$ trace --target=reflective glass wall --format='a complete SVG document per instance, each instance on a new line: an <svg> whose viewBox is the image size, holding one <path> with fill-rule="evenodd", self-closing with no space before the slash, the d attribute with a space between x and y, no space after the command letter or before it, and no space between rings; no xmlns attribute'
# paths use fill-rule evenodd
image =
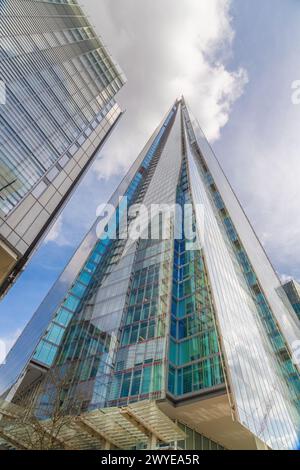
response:
<svg viewBox="0 0 300 470"><path fill-rule="evenodd" d="M183 112L187 130L187 147L194 202L204 206L205 221L204 226L204 250L216 311L216 315L222 340L222 347L228 372L228 378L233 396L238 420L272 448L296 448L299 434L299 373L291 358L288 340L283 334L277 321L269 299L266 295L265 285L259 280L254 258L250 258L252 252L245 249L244 232L252 234L252 229L242 212L238 223L244 227L239 233L233 221L234 211L230 211L235 197L220 169L217 178L213 176L211 162L214 157L208 143L204 147L195 132L187 110L183 105ZM267 256L263 253L261 263L266 265L265 274L269 269ZM274 289L274 295L278 296L276 304L282 301ZM286 305L282 303L279 310L284 311ZM268 281L267 289L272 281L272 276ZM225 193L225 182L228 186ZM297 327L294 323L295 332Z"/></svg>
<svg viewBox="0 0 300 470"><path fill-rule="evenodd" d="M0 48L0 63L1 79L6 83L6 104L0 107L1 136L3 140L0 151L0 186L10 185L1 191L0 208L5 214L9 213L47 172L51 182L59 171L59 167L54 166L64 154L68 159L76 149L77 145L82 145L88 136L114 104L113 98L124 82L120 72L95 33L77 2L62 1L58 2L2 0L0 6L0 25L1 29ZM37 187L36 192L42 193L42 187Z"/></svg>
<svg viewBox="0 0 300 470"><path fill-rule="evenodd" d="M190 181L186 157L183 158L181 173L177 189L177 203L182 209L183 216L177 223L182 224L181 231L183 238L175 240L173 263L173 277L169 361L169 392L175 398L192 396L201 392L211 391L220 385L224 385L224 380L220 348L218 342L218 336L215 323L215 317L208 276L203 253L200 249L200 244L197 239L197 249L189 250L190 241L184 237L184 225L188 222L188 216L194 228L196 223L194 211L187 215L188 209L192 204Z"/></svg>
<svg viewBox="0 0 300 470"><path fill-rule="evenodd" d="M165 336L168 306L168 285L171 281L169 274L170 270L170 240L143 240L135 241L119 237L115 240L108 238L97 243L53 320L50 329L56 326L61 315L71 314L63 339L59 338L57 344L52 346L57 352L57 345L61 343L53 363L53 368L70 376L66 400L73 396L86 397L82 401L82 409L118 404L123 404L141 397L159 397L165 388L166 334ZM166 158L172 158L172 153L167 151L170 145L166 144L168 135L173 132L173 124L177 114L177 104L168 115L125 192L130 210L132 204L152 202L154 192L158 198L156 174L161 175ZM50 342L48 334L43 337L32 359L41 362L49 358L47 349ZM174 187L171 183L162 189L164 196L172 191L175 195ZM126 214L130 226L134 218ZM122 212L122 202L116 212ZM178 177L175 165L174 178ZM163 188L163 179L159 185Z"/></svg>
<svg viewBox="0 0 300 470"><path fill-rule="evenodd" d="M0 76L5 88L5 102L0 105L0 232L1 242L0 275L0 296L4 294L29 258L38 242L47 232L93 160L122 113L114 98L126 80L92 27L83 11L76 1L0 0Z"/></svg>

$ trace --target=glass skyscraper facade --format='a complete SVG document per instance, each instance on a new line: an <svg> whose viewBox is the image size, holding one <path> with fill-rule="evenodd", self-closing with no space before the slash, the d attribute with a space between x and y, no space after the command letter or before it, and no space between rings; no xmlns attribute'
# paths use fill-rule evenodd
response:
<svg viewBox="0 0 300 470"><path fill-rule="evenodd" d="M198 124L193 118L183 98L176 101L153 134L109 202L116 210L101 236L97 236L101 219L96 222L12 349L0 371L1 395L17 403L26 395L34 394L35 385L43 381L44 393L37 396L37 406L42 414L44 404L48 406L55 391L48 370L68 379L64 387L64 401L79 399L82 412L106 407L123 406L142 400L154 400L163 412L181 425L189 436L182 448L204 448L250 449L258 448L292 449L297 447L299 432L299 371L291 356L292 345L299 337L299 322L268 259Z"/></svg>
<svg viewBox="0 0 300 470"><path fill-rule="evenodd" d="M41 0L0 0L0 74L2 83L5 88L5 101L0 106L1 145L0 158L0 294L4 293L24 266L35 247L57 217L64 204L87 169L110 131L122 113L114 97L124 83L124 77L92 27L76 0L45 1Z"/></svg>

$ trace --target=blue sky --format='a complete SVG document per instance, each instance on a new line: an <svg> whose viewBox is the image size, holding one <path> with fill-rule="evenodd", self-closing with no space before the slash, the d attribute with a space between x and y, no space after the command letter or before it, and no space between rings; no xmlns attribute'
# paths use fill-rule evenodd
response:
<svg viewBox="0 0 300 470"><path fill-rule="evenodd" d="M296 0L264 0L260 2L256 0L238 0L233 3L231 11L235 34L233 63L239 63L247 70L249 81L240 99L235 102L228 125L223 128L221 139L213 144L227 174L276 269L282 277L292 276L300 280L300 221L299 210L300 138L299 133L300 107L291 103L291 83L300 78L300 2Z"/></svg>
<svg viewBox="0 0 300 470"><path fill-rule="evenodd" d="M215 151L276 269L282 277L291 276L300 279L300 221L299 213L300 135L299 131L300 107L291 103L291 83L300 78L300 4L299 0L203 0L200 7L198 1L185 0L185 7L192 10L186 14L182 11L182 2L172 0L172 5L178 5L178 18L175 10L164 16L163 11L145 1L127 0L102 1L84 0L83 4L109 48L127 75L128 83L120 94L120 102L126 112L111 138L73 196L53 231L35 254L22 275L0 304L0 335L10 347L63 268L94 219L97 205L106 201L176 95L176 90L181 89L212 143ZM175 43L177 23L181 19L185 21L188 34ZM163 0L159 5L168 7L169 0ZM165 48L159 44L165 44L167 37L169 42ZM182 62L184 71L178 71Z"/></svg>

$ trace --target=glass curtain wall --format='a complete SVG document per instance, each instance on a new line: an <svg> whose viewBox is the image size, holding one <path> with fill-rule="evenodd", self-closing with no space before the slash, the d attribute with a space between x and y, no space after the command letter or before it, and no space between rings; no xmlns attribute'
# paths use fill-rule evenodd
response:
<svg viewBox="0 0 300 470"><path fill-rule="evenodd" d="M56 177L68 161L83 144L115 105L114 96L125 82L120 70L102 44L76 1L63 0L59 2L7 0L0 0L0 68L1 78L6 84L6 104L0 107L0 117L1 135L3 140L0 150L0 185L1 189L0 208L4 214L9 214L26 195L35 188L35 197L40 196L47 187L47 178L39 184L46 172L50 182Z"/></svg>
<svg viewBox="0 0 300 470"><path fill-rule="evenodd" d="M184 158L179 182L177 190L177 202L182 209L184 217L180 221L183 235L182 239L175 240L174 254L172 300L169 360L169 392L176 398L185 395L208 390L224 383L220 349L218 342L218 337L215 324L213 306L203 253L198 245L197 250L189 250L187 245L191 242L184 237L184 222L190 217L192 225L195 229L195 219L194 212L187 214L186 208L192 206L189 178L186 158Z"/></svg>
<svg viewBox="0 0 300 470"><path fill-rule="evenodd" d="M120 371L122 361L118 359L125 351L122 347L141 342L143 337L150 344L151 337L162 336L160 318L155 326L152 319L154 310L163 300L156 284L156 275L159 261L169 253L167 243L163 242L161 247L159 242L149 245L147 240L132 243L130 239L111 239L108 234L108 238L97 243L52 321L48 332L41 341L34 355L35 360L41 362L47 360L49 365L53 364L59 375L70 376L65 399L78 395L86 397L82 401L82 409L104 406L107 391L112 390L109 395L109 400L121 399L125 389L130 386L129 375L124 376L119 371L112 379L112 373L116 360ZM129 210L132 204L143 201L163 151L166 140L174 121L177 111L177 104L171 111L130 184L126 193ZM148 303L148 317L146 317L147 305L144 306L145 324L135 325L129 333L125 326L128 320L124 320L129 306L136 306L136 312L141 305ZM148 290L135 289L131 281L138 271L146 268L148 278ZM52 332L62 318L65 323L59 336L53 337ZM159 385L159 370L154 361L153 369ZM42 403L49 400L49 393L42 397ZM48 355L48 345L53 348L52 356ZM161 273L168 272L163 262ZM148 356L154 347L148 346ZM123 392L117 391L120 382ZM122 212L122 203L116 211ZM144 290L149 299L143 297ZM128 220L129 226L132 220L129 216ZM122 218L128 214L120 214ZM160 314L166 315L166 310ZM156 384L154 389L160 388ZM54 338L57 342L51 342ZM128 356L133 357L131 352ZM120 353L118 348L120 343Z"/></svg>
<svg viewBox="0 0 300 470"><path fill-rule="evenodd" d="M275 318L246 251L228 212L216 183L206 163L206 153L202 154L191 123L187 109L183 105L183 110L188 139L188 156L194 201L199 204L203 204L205 209L205 250L211 285L214 296L218 321L222 335L224 351L239 421L243 424L262 440L274 448L296 448L299 428L299 414L296 409L299 405L299 373L291 359L288 346ZM231 198L235 197L232 192Z"/></svg>

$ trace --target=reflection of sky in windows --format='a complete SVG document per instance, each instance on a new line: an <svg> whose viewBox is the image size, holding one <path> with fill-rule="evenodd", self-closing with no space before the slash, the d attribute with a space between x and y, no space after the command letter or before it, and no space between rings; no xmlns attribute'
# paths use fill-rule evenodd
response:
<svg viewBox="0 0 300 470"><path fill-rule="evenodd" d="M111 245L109 234L115 232L115 226L122 216L128 205L123 205L122 200L117 209L120 218L113 216L113 223L109 224L110 230L107 237L98 241L90 254L61 307L55 315L47 333L40 342L33 357L34 359L47 365L51 365L54 359L64 332L73 317L81 306L82 301L87 295L94 281L94 277L103 263L103 258ZM123 257L114 273L111 273L107 280L104 280L102 287L97 297L97 308L94 309L92 317L93 325L100 331L106 331L112 334L119 324L124 305L128 282L129 273L130 275L133 258L132 252L135 246L126 249L127 255ZM141 168L147 169L160 144L161 139L171 118L175 114L173 109L166 119L163 125L143 159L140 167L132 179L124 194L127 198L127 204L130 206L139 190L139 188L143 181L144 173ZM54 326L59 340L53 341L53 334L49 334ZM96 312L101 312L101 315Z"/></svg>
<svg viewBox="0 0 300 470"><path fill-rule="evenodd" d="M40 1L36 1L36 13L26 12L27 4L22 5L21 16L3 23L3 36L0 40L1 68L2 79L6 81L6 105L0 107L0 120L3 131L3 143L0 154L0 187L13 183L1 192L0 207L6 215L28 193L60 158L68 152L75 141L80 147L95 128L100 127L100 122L114 104L113 98L124 82L119 70L103 47L78 6L66 6L74 2L62 2L65 6L44 4ZM14 14L14 2L7 3L2 1L0 6L8 17ZM22 35L25 24L30 34ZM64 21L58 16L61 10L63 14Z"/></svg>
<svg viewBox="0 0 300 470"><path fill-rule="evenodd" d="M213 193L217 184L223 199L225 196L228 210L233 200L233 196L229 187L225 185L225 176L215 169L217 165L211 150L206 142L201 147L208 165L210 163L210 171L215 170L215 186L210 193L201 177L202 171L200 162L196 159L188 145L188 155L191 172L193 196L196 202L204 204L205 208L205 252L212 290L214 294L217 316L220 327L225 355L229 366L228 371L231 379L239 420L257 436L274 448L295 448L297 441L297 428L299 420L295 406L293 387L288 388L289 378L285 372L285 364L279 365L276 360L277 352L268 331L270 324L264 327L260 320L260 305L256 304L250 286L257 282L256 274L251 272L244 276L241 268L236 262L236 254L227 242L236 243L237 237L233 223L225 216L224 228L219 224L214 205ZM244 240L245 234L249 229L243 214L239 214L239 225L244 220L244 224L238 235ZM248 267L247 259L244 255L241 260L241 266ZM204 142L204 137L199 130L197 136L200 143ZM241 209L236 208L230 212L232 218L236 216L236 211ZM272 280L269 275L266 286ZM194 141L193 133L190 138ZM241 245L237 244L239 250ZM259 297L259 292L255 292Z"/></svg>
<svg viewBox="0 0 300 470"><path fill-rule="evenodd" d="M4 81L2 80L0 80L0 105L4 105L6 101L6 85Z"/></svg>

